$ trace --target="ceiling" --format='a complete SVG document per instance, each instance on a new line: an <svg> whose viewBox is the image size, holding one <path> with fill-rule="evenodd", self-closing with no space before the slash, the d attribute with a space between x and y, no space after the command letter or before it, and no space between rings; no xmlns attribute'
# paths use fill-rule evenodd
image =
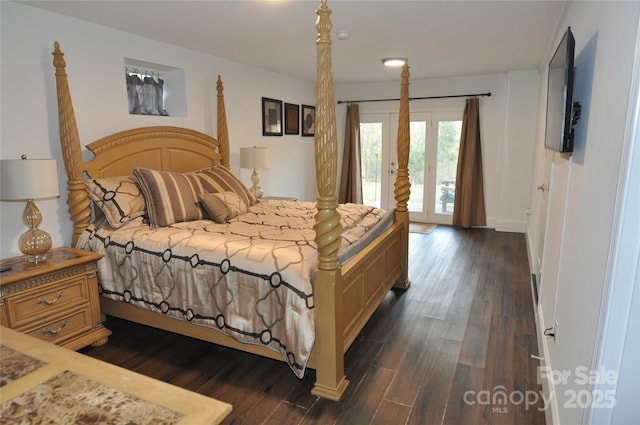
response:
<svg viewBox="0 0 640 425"><path fill-rule="evenodd" d="M516 0L509 1L461 0L453 1L327 0L332 13L332 57L335 84L397 80L397 71L383 67L380 61L386 57L408 57L413 79L477 75L536 68L542 63L564 9L564 1ZM314 81L316 72L315 23L318 0L259 1L255 0L209 1L159 1L50 0L18 2L149 38L255 66L303 80ZM337 31L348 31L348 40L338 40Z"/></svg>

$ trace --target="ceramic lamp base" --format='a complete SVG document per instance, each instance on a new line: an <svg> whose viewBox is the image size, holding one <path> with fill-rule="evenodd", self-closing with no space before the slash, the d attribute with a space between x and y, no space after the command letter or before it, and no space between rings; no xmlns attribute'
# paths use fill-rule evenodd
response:
<svg viewBox="0 0 640 425"><path fill-rule="evenodd" d="M27 204L23 213L23 223L30 228L19 237L19 249L26 257L26 261L36 265L42 262L46 261L46 253L51 249L52 243L51 237L46 231L37 228L43 219L40 211L32 200L28 200Z"/></svg>
<svg viewBox="0 0 640 425"><path fill-rule="evenodd" d="M254 169L251 177L251 181L253 184L249 189L250 192L258 199L262 198L263 196L263 190L259 185L259 180L260 182L259 176L256 170Z"/></svg>

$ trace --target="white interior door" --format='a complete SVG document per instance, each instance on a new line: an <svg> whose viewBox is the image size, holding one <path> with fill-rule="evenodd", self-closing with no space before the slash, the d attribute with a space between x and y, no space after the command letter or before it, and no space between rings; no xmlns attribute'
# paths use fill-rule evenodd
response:
<svg viewBox="0 0 640 425"><path fill-rule="evenodd" d="M538 242L534 268L534 272L536 279L536 292L538 295L538 302L541 286L542 261L545 247L545 235L547 223L547 214L549 202L549 195L551 168L552 161L549 152L545 152L543 180L537 188L541 192L538 228Z"/></svg>

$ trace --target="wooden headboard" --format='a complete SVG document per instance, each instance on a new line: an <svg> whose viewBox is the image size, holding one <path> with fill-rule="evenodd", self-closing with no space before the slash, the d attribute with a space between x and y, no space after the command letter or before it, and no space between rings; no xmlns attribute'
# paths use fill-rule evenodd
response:
<svg viewBox="0 0 640 425"><path fill-rule="evenodd" d="M86 146L95 156L92 160L79 164L90 178L130 175L133 168L138 167L179 172L188 172L214 165L223 164L228 166L228 157L223 158L222 153L218 150L220 143L217 139L199 132L179 127L157 127L137 128L120 132L91 143Z"/></svg>
<svg viewBox="0 0 640 425"><path fill-rule="evenodd" d="M74 226L72 238L72 247L76 244L79 235L89 226L91 218L91 204L83 181L87 176L93 178L130 175L134 166L166 171L187 172L219 164L229 167L229 143L222 81L219 75L217 82L217 138L192 130L178 127L162 126L137 128L116 133L91 143L86 146L95 156L90 160L83 162L80 139L68 84L64 54L60 49L59 43L55 41L53 53L57 90L60 138L66 173L68 178L68 200L69 210Z"/></svg>

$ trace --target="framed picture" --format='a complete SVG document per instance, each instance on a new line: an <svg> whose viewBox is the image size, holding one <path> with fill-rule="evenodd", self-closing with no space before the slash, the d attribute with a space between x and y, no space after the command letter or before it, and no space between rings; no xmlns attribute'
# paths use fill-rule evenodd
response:
<svg viewBox="0 0 640 425"><path fill-rule="evenodd" d="M263 136L282 136L282 101L268 98L262 97L262 114Z"/></svg>
<svg viewBox="0 0 640 425"><path fill-rule="evenodd" d="M315 133L315 106L303 105L302 106L301 124L302 130L302 136L314 137Z"/></svg>
<svg viewBox="0 0 640 425"><path fill-rule="evenodd" d="M290 135L299 135L299 125L300 121L299 116L299 105L295 104L285 103L284 105L285 123L285 134Z"/></svg>

